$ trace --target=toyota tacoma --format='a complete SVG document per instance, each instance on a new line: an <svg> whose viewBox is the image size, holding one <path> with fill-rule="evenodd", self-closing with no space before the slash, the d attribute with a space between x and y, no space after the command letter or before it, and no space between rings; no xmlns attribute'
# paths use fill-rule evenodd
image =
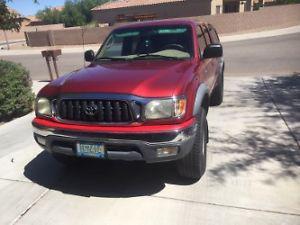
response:
<svg viewBox="0 0 300 225"><path fill-rule="evenodd" d="M111 160L142 161L152 163L172 161L176 162L178 172L181 176L198 180L204 173L206 168L206 148L208 141L208 126L206 117L210 106L220 105L223 100L223 78L224 68L223 51L216 30L212 25L183 19L140 22L125 25L112 30L96 54L91 50L85 52L85 60L89 62L88 66L65 75L49 83L38 93L35 104L35 110L36 116L32 122L34 129L34 137L37 143L52 154L54 158L63 163L70 164L87 157Z"/></svg>

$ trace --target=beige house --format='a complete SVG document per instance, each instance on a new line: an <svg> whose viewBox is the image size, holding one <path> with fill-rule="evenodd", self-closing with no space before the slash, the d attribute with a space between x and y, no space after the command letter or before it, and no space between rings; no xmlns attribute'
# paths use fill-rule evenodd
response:
<svg viewBox="0 0 300 225"><path fill-rule="evenodd" d="M137 21L141 20L160 19L182 17L203 15L210 14L211 7L210 0L117 0L115 1L111 1L99 6L92 9L93 17L100 23L107 23L112 24L118 22Z"/></svg>
<svg viewBox="0 0 300 225"><path fill-rule="evenodd" d="M96 7L92 9L93 17L101 24L113 24L119 22L124 22L145 20L170 18L187 17L216 14L251 11L255 2L274 1L272 0L117 0L115 1L111 1Z"/></svg>
<svg viewBox="0 0 300 225"><path fill-rule="evenodd" d="M212 15L216 14L227 13L239 12L250 11L253 4L253 0L212 0L211 5L211 13Z"/></svg>
<svg viewBox="0 0 300 225"><path fill-rule="evenodd" d="M272 2L275 0L212 0L211 3L211 13L212 15L224 13L230 13L239 12L252 11L255 4L260 3L260 5L264 5L266 3Z"/></svg>

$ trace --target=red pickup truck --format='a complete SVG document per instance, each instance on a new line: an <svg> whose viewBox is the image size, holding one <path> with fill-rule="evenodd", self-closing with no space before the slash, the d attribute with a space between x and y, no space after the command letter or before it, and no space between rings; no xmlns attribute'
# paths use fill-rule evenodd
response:
<svg viewBox="0 0 300 225"><path fill-rule="evenodd" d="M209 106L222 104L223 98L223 74L224 70L223 51L216 30L209 24L198 24L190 20L176 19L134 23L117 28L110 33L97 53L90 51L85 52L85 60L91 62L89 66L65 75L51 82L40 91L36 99L35 109L36 117L32 122L34 129L34 137L37 143L52 154L55 159L66 164L72 164L80 158L90 157L102 159L135 161L140 160L150 163L170 161L175 161L180 175L189 178L198 179L204 174L206 166L206 146L208 142L208 127L206 118Z"/></svg>

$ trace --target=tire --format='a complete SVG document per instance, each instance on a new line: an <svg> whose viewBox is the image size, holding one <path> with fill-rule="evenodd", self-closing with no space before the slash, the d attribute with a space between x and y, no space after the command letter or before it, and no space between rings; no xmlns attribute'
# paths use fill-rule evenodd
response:
<svg viewBox="0 0 300 225"><path fill-rule="evenodd" d="M212 106L216 106L221 105L223 101L224 87L224 69L223 67L221 75L219 77L218 85L214 88L210 101L210 105Z"/></svg>
<svg viewBox="0 0 300 225"><path fill-rule="evenodd" d="M69 167L74 165L77 164L78 164L79 160L75 157L70 156L62 154L53 153L52 156L53 156L55 160L64 165Z"/></svg>
<svg viewBox="0 0 300 225"><path fill-rule="evenodd" d="M201 113L197 116L197 121L198 127L196 132L195 141L192 148L191 152L187 154L184 158L179 160L177 163L177 169L180 176L187 178L196 179L200 179L204 173L206 169L206 153L208 133L207 123L206 116L206 112L204 108L203 107L200 109Z"/></svg>

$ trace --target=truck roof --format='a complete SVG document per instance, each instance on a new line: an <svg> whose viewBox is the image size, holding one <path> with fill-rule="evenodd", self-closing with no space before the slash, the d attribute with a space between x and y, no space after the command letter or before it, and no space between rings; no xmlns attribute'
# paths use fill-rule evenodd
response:
<svg viewBox="0 0 300 225"><path fill-rule="evenodd" d="M197 24L196 22L190 19L165 19L161 20L156 20L150 21L136 22L124 25L121 26L116 29L123 28L135 28L148 26L152 26L169 25L189 25L193 26Z"/></svg>

